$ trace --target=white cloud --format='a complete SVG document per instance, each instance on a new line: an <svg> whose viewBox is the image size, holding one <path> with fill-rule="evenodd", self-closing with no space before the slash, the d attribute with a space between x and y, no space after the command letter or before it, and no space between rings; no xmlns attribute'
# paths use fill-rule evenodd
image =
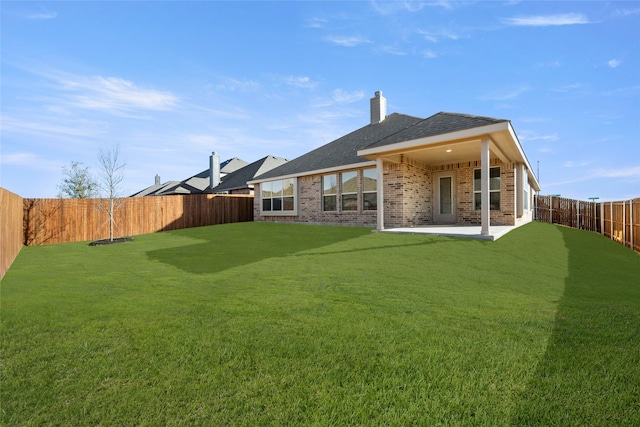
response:
<svg viewBox="0 0 640 427"><path fill-rule="evenodd" d="M563 166L566 168L571 168L584 167L590 164L591 162L586 161L578 162L570 161L566 161Z"/></svg>
<svg viewBox="0 0 640 427"><path fill-rule="evenodd" d="M612 59L607 62L607 63L609 67L613 68L617 68L621 63L621 61L616 59Z"/></svg>
<svg viewBox="0 0 640 427"><path fill-rule="evenodd" d="M141 88L129 81L115 77L94 76L89 78L83 77L76 77L62 81L63 89L76 93L72 98L72 103L78 107L89 109L100 110L115 114L137 110L153 110L160 111L169 110L176 106L179 98L168 92Z"/></svg>
<svg viewBox="0 0 640 427"><path fill-rule="evenodd" d="M0 158L0 164L8 166L17 166L24 168L37 169L47 171L59 171L62 165L57 161L37 155L36 153L28 152L16 152L14 153L4 153Z"/></svg>
<svg viewBox="0 0 640 427"><path fill-rule="evenodd" d="M307 22L307 27L310 28L323 28L328 22L328 20L323 18L317 17L316 17L309 19Z"/></svg>
<svg viewBox="0 0 640 427"><path fill-rule="evenodd" d="M458 34L446 29L444 30L434 31L418 30L417 33L424 37L424 39L431 42L436 43L444 39L453 40L457 40L462 37Z"/></svg>
<svg viewBox="0 0 640 427"><path fill-rule="evenodd" d="M34 120L26 120L9 116L3 114L1 118L1 125L3 132L24 133L34 135L53 137L73 137L82 138L93 137L105 134L108 129L108 125L102 122L98 122L79 119L62 120L58 117L54 118L50 117L38 117Z"/></svg>
<svg viewBox="0 0 640 427"><path fill-rule="evenodd" d="M381 47L381 51L388 54L399 56L406 56L407 54L406 52L393 46L385 45Z"/></svg>
<svg viewBox="0 0 640 427"><path fill-rule="evenodd" d="M289 76L284 78L285 83L288 85L300 88L309 89L313 89L317 87L318 83L313 81L307 76Z"/></svg>
<svg viewBox="0 0 640 427"><path fill-rule="evenodd" d="M368 38L361 36L329 36L325 39L328 41L335 44L346 47L354 47L362 44L371 43L371 42Z"/></svg>
<svg viewBox="0 0 640 427"><path fill-rule="evenodd" d="M432 59L437 57L438 55L434 52L430 50L426 49L428 50L423 50L421 54L424 58Z"/></svg>
<svg viewBox="0 0 640 427"><path fill-rule="evenodd" d="M451 10L463 3L458 1L440 0L434 0L430 1L418 0L390 1L383 1L371 0L371 4L374 9L377 12L382 15L389 15L395 13L401 13L406 12L413 13L421 11L426 7L439 7L447 10Z"/></svg>
<svg viewBox="0 0 640 427"><path fill-rule="evenodd" d="M26 18L32 20L46 20L55 19L57 16L57 12L43 12L39 13L36 13L28 15L27 16Z"/></svg>
<svg viewBox="0 0 640 427"><path fill-rule="evenodd" d="M584 85L580 83L571 83L573 84L569 84L553 89L551 89L555 92L570 92L579 90L584 88Z"/></svg>
<svg viewBox="0 0 640 427"><path fill-rule="evenodd" d="M37 157L34 153L24 152L4 154L0 157L0 163L7 165L11 165L26 166L34 163L37 161Z"/></svg>
<svg viewBox="0 0 640 427"><path fill-rule="evenodd" d="M586 24L591 23L585 15L577 13L568 13L566 14L546 15L530 16L510 18L503 18L502 20L505 24L515 26L558 26L567 25Z"/></svg>
<svg viewBox="0 0 640 427"><path fill-rule="evenodd" d="M540 63L536 64L537 67L544 68L554 68L559 67L563 64L559 61L557 60L555 61L554 61L546 63Z"/></svg>
<svg viewBox="0 0 640 427"><path fill-rule="evenodd" d="M499 90L489 94L479 97L480 100L497 101L506 101L518 98L523 94L529 91L529 86L522 86L518 87L504 90Z"/></svg>
<svg viewBox="0 0 640 427"><path fill-rule="evenodd" d="M312 107L318 108L321 107L327 107L338 104L341 105L349 104L361 100L365 95L364 91L355 91L349 92L342 89L334 89L329 97L324 97L316 100ZM342 113L333 112L329 114L340 114Z"/></svg>
<svg viewBox="0 0 640 427"><path fill-rule="evenodd" d="M216 84L215 88L220 91L241 92L246 92L258 90L260 88L260 84L253 80L247 79L243 79L227 78L223 82Z"/></svg>
<svg viewBox="0 0 640 427"><path fill-rule="evenodd" d="M341 104L347 104L355 102L361 100L365 96L363 91L358 91L348 92L341 89L335 89L332 94L334 103Z"/></svg>
<svg viewBox="0 0 640 427"><path fill-rule="evenodd" d="M526 131L526 130L519 134L519 139L522 141L555 141L559 139L558 135L554 133L552 134L539 134L533 131Z"/></svg>
<svg viewBox="0 0 640 427"><path fill-rule="evenodd" d="M595 177L610 178L623 178L640 179L640 166L634 166L636 167L606 169L602 168L598 169L594 172Z"/></svg>
<svg viewBox="0 0 640 427"><path fill-rule="evenodd" d="M626 181L631 180L633 181L640 180L640 166L634 166L636 167L620 168L601 168L585 171L574 178L568 180L546 183L544 187L552 187L570 184L605 178L617 179L621 179Z"/></svg>
<svg viewBox="0 0 640 427"><path fill-rule="evenodd" d="M621 9L617 10L614 12L614 16L628 16L638 14L640 14L640 8L635 8L637 9Z"/></svg>

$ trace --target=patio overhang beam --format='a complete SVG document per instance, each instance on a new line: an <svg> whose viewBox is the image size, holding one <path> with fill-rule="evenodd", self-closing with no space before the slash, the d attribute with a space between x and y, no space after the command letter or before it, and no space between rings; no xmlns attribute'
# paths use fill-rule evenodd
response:
<svg viewBox="0 0 640 427"><path fill-rule="evenodd" d="M375 158L382 158L385 162L394 163L401 163L408 158L414 162L425 166L429 166L479 160L479 147L483 138L475 138L473 139L463 140L452 142L444 142L427 146L418 147L414 147L410 149L388 151L381 155L375 156ZM495 141L487 136L483 136L490 139L490 151L493 157L500 159L503 163L510 163L511 161L505 153Z"/></svg>

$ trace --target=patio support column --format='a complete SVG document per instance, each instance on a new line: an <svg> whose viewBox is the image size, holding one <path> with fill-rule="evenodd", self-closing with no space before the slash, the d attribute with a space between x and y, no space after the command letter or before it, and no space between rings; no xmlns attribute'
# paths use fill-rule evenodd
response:
<svg viewBox="0 0 640 427"><path fill-rule="evenodd" d="M490 140L487 138L481 141L481 235L490 235L490 199L489 195L490 173Z"/></svg>
<svg viewBox="0 0 640 427"><path fill-rule="evenodd" d="M376 157L377 183L377 223L376 228L378 232L384 230L384 212L383 175L383 161L382 157Z"/></svg>

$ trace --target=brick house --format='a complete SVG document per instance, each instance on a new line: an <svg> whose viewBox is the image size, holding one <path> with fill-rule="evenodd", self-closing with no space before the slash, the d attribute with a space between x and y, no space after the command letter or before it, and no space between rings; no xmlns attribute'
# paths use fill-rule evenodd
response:
<svg viewBox="0 0 640 427"><path fill-rule="evenodd" d="M534 194L540 187L510 122L506 120L462 114L441 112L425 119L396 113L386 115L386 100L379 91L371 100L371 123L255 178L251 183L255 189L254 220L371 226L379 230L398 227L415 227L440 224L481 225L482 234L489 234L489 225L520 225L532 220Z"/></svg>

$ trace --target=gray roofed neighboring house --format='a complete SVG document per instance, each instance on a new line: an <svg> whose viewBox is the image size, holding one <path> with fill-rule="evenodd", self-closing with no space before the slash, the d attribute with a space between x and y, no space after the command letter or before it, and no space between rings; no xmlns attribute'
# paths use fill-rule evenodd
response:
<svg viewBox="0 0 640 427"><path fill-rule="evenodd" d="M156 182L155 184L132 195L131 197L183 194L201 194L206 192L211 187L212 177L212 168L211 167L182 181L169 181L163 184L159 183L159 176L156 175ZM234 172L248 165L246 161L234 157L219 164L219 174L218 181L226 175ZM214 152L210 158L210 162L217 157Z"/></svg>
<svg viewBox="0 0 640 427"><path fill-rule="evenodd" d="M257 176L279 166L287 163L288 159L268 155L221 178L221 183L212 189L207 189L206 193L223 194L253 194L253 186L246 184Z"/></svg>

